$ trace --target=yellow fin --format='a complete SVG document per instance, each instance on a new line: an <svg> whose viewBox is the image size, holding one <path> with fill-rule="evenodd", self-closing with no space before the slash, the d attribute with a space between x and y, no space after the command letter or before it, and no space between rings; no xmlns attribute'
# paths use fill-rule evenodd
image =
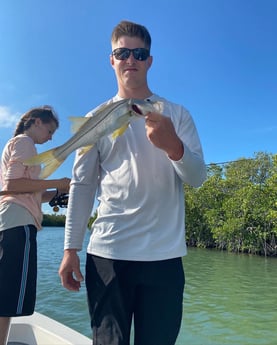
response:
<svg viewBox="0 0 277 345"><path fill-rule="evenodd" d="M94 145L91 145L83 147L82 148L78 150L78 155L82 155L89 151Z"/></svg>
<svg viewBox="0 0 277 345"><path fill-rule="evenodd" d="M128 127L129 123L127 123L127 124L121 127L113 132L112 137L113 139L117 138L117 137L122 135L126 130Z"/></svg>
<svg viewBox="0 0 277 345"><path fill-rule="evenodd" d="M69 117L69 119L71 122L71 132L74 133L78 132L81 127L91 118L89 117Z"/></svg>
<svg viewBox="0 0 277 345"><path fill-rule="evenodd" d="M34 156L24 161L23 160L23 164L29 166L34 165L38 165L43 164L44 166L40 174L40 178L44 179L51 175L62 163L64 161L60 161L55 157L55 153L56 149L52 149Z"/></svg>

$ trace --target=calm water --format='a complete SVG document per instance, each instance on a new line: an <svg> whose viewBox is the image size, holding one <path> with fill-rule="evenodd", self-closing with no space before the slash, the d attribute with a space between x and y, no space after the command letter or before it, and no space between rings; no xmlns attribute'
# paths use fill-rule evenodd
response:
<svg viewBox="0 0 277 345"><path fill-rule="evenodd" d="M215 251L196 249L189 249L189 255L183 260L186 274L186 285L184 299L184 312L182 328L176 345L277 345L277 259L268 259L259 257L231 254ZM57 273L63 253L63 228L44 228L38 235L39 270L38 275L38 294L36 310L65 324L90 337L91 333L86 303L85 287L78 293L69 292L62 287ZM85 259L85 250L80 253L82 265Z"/></svg>

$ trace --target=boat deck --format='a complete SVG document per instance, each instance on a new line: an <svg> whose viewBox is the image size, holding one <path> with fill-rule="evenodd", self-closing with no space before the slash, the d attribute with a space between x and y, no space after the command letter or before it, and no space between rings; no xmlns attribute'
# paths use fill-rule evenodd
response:
<svg viewBox="0 0 277 345"><path fill-rule="evenodd" d="M29 316L24 316L13 318L12 319L10 331L7 345L44 345L48 344L55 345L53 344L66 345L72 345L76 344L91 345L93 340L72 329L65 325L37 312L36 311L33 315Z"/></svg>

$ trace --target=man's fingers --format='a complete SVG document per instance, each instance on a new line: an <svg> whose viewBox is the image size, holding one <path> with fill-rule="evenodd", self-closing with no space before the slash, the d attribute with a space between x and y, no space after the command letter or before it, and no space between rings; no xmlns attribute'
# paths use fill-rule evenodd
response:
<svg viewBox="0 0 277 345"><path fill-rule="evenodd" d="M63 274L61 276L61 282L63 286L64 287L69 290L74 291L79 291L79 290L81 286L81 281L83 281L83 277L82 274L78 275L78 278L74 279L73 274L68 272L69 273Z"/></svg>
<svg viewBox="0 0 277 345"><path fill-rule="evenodd" d="M162 119L163 117L164 116L158 113L155 113L151 112L153 113L148 113L145 117L146 123L147 121L152 122L160 122Z"/></svg>

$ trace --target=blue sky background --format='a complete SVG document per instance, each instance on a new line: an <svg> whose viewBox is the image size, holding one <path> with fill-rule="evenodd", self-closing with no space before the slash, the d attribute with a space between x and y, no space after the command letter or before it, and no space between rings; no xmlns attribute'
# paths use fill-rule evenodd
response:
<svg viewBox="0 0 277 345"><path fill-rule="evenodd" d="M148 78L149 84L152 91L186 107L191 113L196 123L203 147L206 163L227 161L253 157L256 152L276 153L277 119L277 0L142 0L138 1L106 0L0 0L0 151L12 134L20 115L32 107L49 104L55 108L60 118L60 127L51 142L38 147L39 152L60 145L71 136L69 116L83 116L94 107L114 95L117 89L114 73L109 63L111 33L115 25L124 18L145 25L150 31L153 43L151 53L154 59ZM49 178L70 177L73 158L72 154L67 161Z"/></svg>

